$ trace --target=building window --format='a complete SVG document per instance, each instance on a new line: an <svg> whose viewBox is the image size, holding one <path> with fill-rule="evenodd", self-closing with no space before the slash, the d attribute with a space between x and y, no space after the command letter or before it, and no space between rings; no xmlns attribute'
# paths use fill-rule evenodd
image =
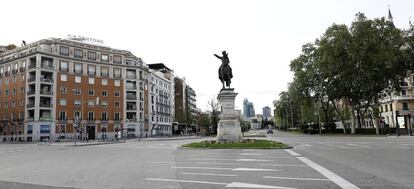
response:
<svg viewBox="0 0 414 189"><path fill-rule="evenodd" d="M62 74L60 78L61 78L61 81L67 81L67 75L63 74Z"/></svg>
<svg viewBox="0 0 414 189"><path fill-rule="evenodd" d="M62 111L61 113L60 111L60 115L59 120L66 120L66 112Z"/></svg>
<svg viewBox="0 0 414 189"><path fill-rule="evenodd" d="M406 94L406 90L401 90L401 95L405 96Z"/></svg>
<svg viewBox="0 0 414 189"><path fill-rule="evenodd" d="M89 89L88 92L89 97L90 96L94 96L94 90L93 89Z"/></svg>
<svg viewBox="0 0 414 189"><path fill-rule="evenodd" d="M95 78L89 78L88 82L89 80L89 84L95 84Z"/></svg>
<svg viewBox="0 0 414 189"><path fill-rule="evenodd" d="M103 108L107 108L108 106L108 102L107 101L103 101L102 100L101 105Z"/></svg>
<svg viewBox="0 0 414 189"><path fill-rule="evenodd" d="M24 87L21 87L20 89L20 93L23 94L24 94L24 90L25 92Z"/></svg>
<svg viewBox="0 0 414 189"><path fill-rule="evenodd" d="M5 84L8 85L9 83L9 79L7 77L5 80Z"/></svg>
<svg viewBox="0 0 414 189"><path fill-rule="evenodd" d="M67 104L67 103L66 99L60 99L60 105L62 106L66 106Z"/></svg>
<svg viewBox="0 0 414 189"><path fill-rule="evenodd" d="M102 96L104 96L104 97L108 96L108 91L107 90L103 90L102 92Z"/></svg>
<svg viewBox="0 0 414 189"><path fill-rule="evenodd" d="M104 77L108 77L109 75L109 67L106 67L102 66L101 69L101 76Z"/></svg>
<svg viewBox="0 0 414 189"><path fill-rule="evenodd" d="M46 134L44 133L50 133L50 129L49 125L40 125L40 133Z"/></svg>
<svg viewBox="0 0 414 189"><path fill-rule="evenodd" d="M88 106L90 107L94 107L95 102L92 100L88 100Z"/></svg>
<svg viewBox="0 0 414 189"><path fill-rule="evenodd" d="M120 86L120 80L114 80L114 86Z"/></svg>
<svg viewBox="0 0 414 189"><path fill-rule="evenodd" d="M403 102L402 104L403 108L403 110L409 110L408 103L407 102Z"/></svg>
<svg viewBox="0 0 414 189"><path fill-rule="evenodd" d="M122 62L122 57L117 55L114 55L113 58L113 62L117 64L121 64Z"/></svg>
<svg viewBox="0 0 414 189"><path fill-rule="evenodd" d="M116 121L120 121L120 113L119 112L115 112L114 115L114 120Z"/></svg>
<svg viewBox="0 0 414 189"><path fill-rule="evenodd" d="M13 100L11 104L11 107L14 108L16 107L16 104L14 100Z"/></svg>
<svg viewBox="0 0 414 189"><path fill-rule="evenodd" d="M388 105L385 105L385 112L388 112Z"/></svg>
<svg viewBox="0 0 414 189"><path fill-rule="evenodd" d="M60 46L60 55L67 56L69 56L69 48L68 47Z"/></svg>
<svg viewBox="0 0 414 189"><path fill-rule="evenodd" d="M75 100L74 103L75 107L79 107L81 105L81 101L79 100Z"/></svg>
<svg viewBox="0 0 414 189"><path fill-rule="evenodd" d="M108 120L107 112L102 112L101 115L101 120L106 121Z"/></svg>
<svg viewBox="0 0 414 189"><path fill-rule="evenodd" d="M76 95L81 95L81 88L77 88L74 90L75 94Z"/></svg>
<svg viewBox="0 0 414 189"><path fill-rule="evenodd" d="M393 106L394 105L390 104L390 111L393 111Z"/></svg>
<svg viewBox="0 0 414 189"><path fill-rule="evenodd" d="M88 51L88 60L92 60L96 61L96 52L92 52Z"/></svg>
<svg viewBox="0 0 414 189"><path fill-rule="evenodd" d="M60 94L67 94L67 88L65 87L60 87Z"/></svg>
<svg viewBox="0 0 414 189"><path fill-rule="evenodd" d="M107 54L101 54L101 61L104 62L109 62L109 55Z"/></svg>
<svg viewBox="0 0 414 189"><path fill-rule="evenodd" d="M14 89L16 88L12 89L12 94L13 96L16 95L16 89Z"/></svg>
<svg viewBox="0 0 414 189"><path fill-rule="evenodd" d="M74 117L75 121L82 119L81 118L81 113L79 111L75 111L74 113Z"/></svg>
<svg viewBox="0 0 414 189"><path fill-rule="evenodd" d="M108 80L106 79L102 79L102 85L108 85Z"/></svg>
<svg viewBox="0 0 414 189"><path fill-rule="evenodd" d="M95 65L88 65L88 75L96 75L96 69Z"/></svg>
<svg viewBox="0 0 414 189"><path fill-rule="evenodd" d="M60 63L60 71L65 72L69 71L68 70L68 62L62 61Z"/></svg>
<svg viewBox="0 0 414 189"><path fill-rule="evenodd" d="M77 58L82 59L83 57L83 50L77 49L75 49L74 52L74 57Z"/></svg>
<svg viewBox="0 0 414 189"><path fill-rule="evenodd" d="M119 68L113 68L113 77L120 78L121 78L122 74L121 76L121 69Z"/></svg>
<svg viewBox="0 0 414 189"><path fill-rule="evenodd" d="M120 90L119 92L118 90L114 92L114 96L116 97L120 97Z"/></svg>
<svg viewBox="0 0 414 189"><path fill-rule="evenodd" d="M81 77L79 76L75 76L75 83L81 83Z"/></svg>
<svg viewBox="0 0 414 189"><path fill-rule="evenodd" d="M9 90L7 88L5 91L5 95L6 97L9 96Z"/></svg>
<svg viewBox="0 0 414 189"><path fill-rule="evenodd" d="M89 121L93 121L94 119L94 112L88 112L88 119Z"/></svg>
<svg viewBox="0 0 414 189"><path fill-rule="evenodd" d="M27 130L27 134L32 134L33 132L33 126L32 125L28 125Z"/></svg>
<svg viewBox="0 0 414 189"><path fill-rule="evenodd" d="M82 64L80 63L75 63L74 66L74 73L78 74L82 74Z"/></svg>
<svg viewBox="0 0 414 189"><path fill-rule="evenodd" d="M115 101L114 103L114 107L117 108L121 107L120 106L120 102L119 101Z"/></svg>

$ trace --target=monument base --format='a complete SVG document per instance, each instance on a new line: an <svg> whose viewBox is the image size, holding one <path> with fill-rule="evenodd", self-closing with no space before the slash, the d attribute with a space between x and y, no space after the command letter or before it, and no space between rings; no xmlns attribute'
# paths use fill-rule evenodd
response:
<svg viewBox="0 0 414 189"><path fill-rule="evenodd" d="M242 134L239 120L235 110L235 98L238 94L234 92L234 89L222 89L217 97L221 105L221 109L220 120L218 124L217 133L217 140L221 143L240 142L242 139Z"/></svg>
<svg viewBox="0 0 414 189"><path fill-rule="evenodd" d="M237 119L233 120L220 120L218 124L217 133L217 139L220 143L224 143L239 142L242 140L242 134L241 130L240 123Z"/></svg>

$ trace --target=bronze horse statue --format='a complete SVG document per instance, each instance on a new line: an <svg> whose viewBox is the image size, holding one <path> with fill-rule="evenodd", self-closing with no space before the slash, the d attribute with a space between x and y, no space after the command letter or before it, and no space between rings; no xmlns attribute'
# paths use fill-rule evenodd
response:
<svg viewBox="0 0 414 189"><path fill-rule="evenodd" d="M228 57L228 53L225 51L222 52L222 57L221 57L216 54L213 55L222 61L222 63L218 71L220 81L222 82L223 88L224 89L226 85L229 89L230 88L231 80L233 76L232 74L232 70L229 64L230 62Z"/></svg>

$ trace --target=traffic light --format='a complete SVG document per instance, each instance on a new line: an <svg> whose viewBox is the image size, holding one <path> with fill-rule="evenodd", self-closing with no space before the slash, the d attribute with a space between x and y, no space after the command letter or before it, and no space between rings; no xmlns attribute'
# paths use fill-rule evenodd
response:
<svg viewBox="0 0 414 189"><path fill-rule="evenodd" d="M394 112L396 113L396 117L399 117L400 116L400 112L398 111Z"/></svg>

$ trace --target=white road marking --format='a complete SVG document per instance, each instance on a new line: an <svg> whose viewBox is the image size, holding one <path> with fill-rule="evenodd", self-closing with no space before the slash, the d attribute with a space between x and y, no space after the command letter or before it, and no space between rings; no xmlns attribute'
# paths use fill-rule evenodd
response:
<svg viewBox="0 0 414 189"><path fill-rule="evenodd" d="M312 147L312 145L308 144L302 144L307 147Z"/></svg>
<svg viewBox="0 0 414 189"><path fill-rule="evenodd" d="M264 176L264 178L275 179L293 180L298 180L313 181L330 181L329 179L313 178L302 178L286 177L278 177L268 176Z"/></svg>
<svg viewBox="0 0 414 189"><path fill-rule="evenodd" d="M287 167L291 166L292 167L307 167L307 165L295 165L291 164L293 165L285 164L258 164L261 166L274 166Z"/></svg>
<svg viewBox="0 0 414 189"><path fill-rule="evenodd" d="M228 188L254 188L271 189L293 189L295 188L283 187L277 186L263 185L247 183L233 182L231 183L226 185L225 187Z"/></svg>
<svg viewBox="0 0 414 189"><path fill-rule="evenodd" d="M232 169L232 171L278 171L280 170L272 169L267 169L253 168L234 168L236 169Z"/></svg>
<svg viewBox="0 0 414 189"><path fill-rule="evenodd" d="M170 168L177 169L197 169L214 170L223 170L240 171L278 171L280 170L272 169L268 169L252 168L230 168L214 167L181 167L173 166Z"/></svg>
<svg viewBox="0 0 414 189"><path fill-rule="evenodd" d="M156 161L151 161L148 163L155 164L172 164L181 163L179 162L170 162Z"/></svg>
<svg viewBox="0 0 414 189"><path fill-rule="evenodd" d="M238 159L235 161L246 162L268 162L273 160L258 159Z"/></svg>
<svg viewBox="0 0 414 189"><path fill-rule="evenodd" d="M242 153L239 155L252 156L261 156L265 154L255 153Z"/></svg>
<svg viewBox="0 0 414 189"><path fill-rule="evenodd" d="M365 145L355 144L349 143L351 144L346 144L350 146L361 147L366 148L370 148L370 146Z"/></svg>
<svg viewBox="0 0 414 189"><path fill-rule="evenodd" d="M300 156L301 156L301 155L289 149L285 149L285 151L286 151L293 156L297 157Z"/></svg>
<svg viewBox="0 0 414 189"><path fill-rule="evenodd" d="M391 146L395 148L406 149L412 149L410 147L406 146Z"/></svg>
<svg viewBox="0 0 414 189"><path fill-rule="evenodd" d="M206 163L199 163L197 164L206 165L241 165L241 163L212 163L214 162L210 163L208 162Z"/></svg>
<svg viewBox="0 0 414 189"><path fill-rule="evenodd" d="M151 178L145 178L145 180L155 181L170 182L174 182L191 183L206 184L219 185L223 185L227 188L253 188L272 189L296 189L294 188L285 187L275 186L263 185L247 183L234 182L230 183L210 182L203 181L185 180L171 179Z"/></svg>
<svg viewBox="0 0 414 189"><path fill-rule="evenodd" d="M212 167L181 167L173 166L170 168L177 169L202 169L217 170L233 170L233 168L228 168Z"/></svg>
<svg viewBox="0 0 414 189"><path fill-rule="evenodd" d="M191 160L206 161L235 161L235 159L222 159L208 158L190 158L187 160Z"/></svg>
<svg viewBox="0 0 414 189"><path fill-rule="evenodd" d="M224 174L219 174L203 173L194 173L182 172L182 174L189 175L195 175L210 176L216 176L231 177L236 177L239 175Z"/></svg>
<svg viewBox="0 0 414 189"><path fill-rule="evenodd" d="M359 187L358 187L339 176L334 173L323 167L304 157L296 157L300 160L314 169L329 179L340 187L346 189L359 189Z"/></svg>
<svg viewBox="0 0 414 189"><path fill-rule="evenodd" d="M193 183L205 184L222 185L227 185L227 183L212 182L200 181L185 180L169 179L152 178L147 178L144 180L159 181L172 182L176 182Z"/></svg>

